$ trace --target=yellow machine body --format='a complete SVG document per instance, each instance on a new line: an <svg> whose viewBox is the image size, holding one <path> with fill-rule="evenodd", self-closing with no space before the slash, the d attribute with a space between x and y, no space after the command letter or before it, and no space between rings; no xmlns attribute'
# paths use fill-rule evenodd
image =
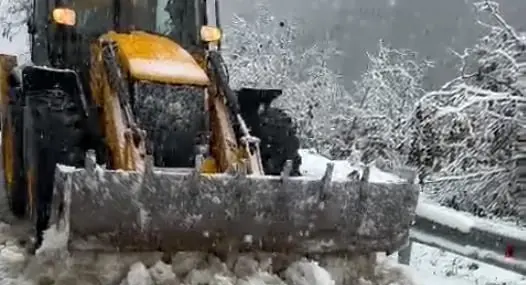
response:
<svg viewBox="0 0 526 285"><path fill-rule="evenodd" d="M197 21L206 21L206 1L167 1L164 11L171 11L172 30L162 36L154 31L160 23L158 1L86 1L82 0L60 1L65 6L51 7L48 2L35 0L34 9L36 42L45 39L45 44L31 44L33 59L37 60L42 52L49 55L35 65L14 67L8 56L0 56L0 97L2 117L2 136L3 170L10 201L18 216L29 216L36 221L37 244L42 242L42 234L47 227L62 227L69 235L71 248L78 239L89 241L94 237L102 246L94 245L93 250L132 251L206 251L259 250L274 252L323 253L394 251L405 244L418 198L418 187L406 180L393 184L369 183L366 174L362 180L333 179L334 165L329 163L322 178L300 176L299 140L292 119L285 111L269 105L282 91L245 88L237 91L230 89L228 72L220 51L220 29ZM91 24L100 29L90 34ZM56 23L49 23L49 18L56 18ZM84 243L78 249L90 248Z"/></svg>
<svg viewBox="0 0 526 285"><path fill-rule="evenodd" d="M210 81L206 73L190 54L178 44L165 37L138 31L125 34L111 32L101 37L102 40L108 40L115 41L119 47L120 56L123 60L124 67L135 80L144 80L172 84L208 86Z"/></svg>

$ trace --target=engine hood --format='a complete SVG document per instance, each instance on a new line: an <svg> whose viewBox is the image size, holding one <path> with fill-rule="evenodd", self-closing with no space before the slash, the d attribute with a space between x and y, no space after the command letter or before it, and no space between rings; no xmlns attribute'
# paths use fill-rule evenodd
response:
<svg viewBox="0 0 526 285"><path fill-rule="evenodd" d="M132 77L138 80L145 80L163 83L174 84L205 86L209 84L209 79L205 72L188 52L178 44L168 38L161 36L139 31L135 31L130 33L122 33L110 32L102 36L102 39L107 39L116 42L119 48L119 56Z"/></svg>

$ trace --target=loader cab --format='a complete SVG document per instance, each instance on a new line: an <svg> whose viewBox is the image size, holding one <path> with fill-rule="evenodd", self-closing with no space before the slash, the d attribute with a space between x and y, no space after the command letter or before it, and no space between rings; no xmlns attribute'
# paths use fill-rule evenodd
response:
<svg viewBox="0 0 526 285"><path fill-rule="evenodd" d="M219 27L219 13L217 0L53 0L33 0L34 10L33 15L29 22L29 29L31 36L31 58L33 63L37 65L44 65L61 68L70 68L80 72L84 71L89 59L89 47L90 43L109 31L126 32L133 30L140 30L156 34L167 36L192 53L202 53L208 46L202 42L202 27L208 25ZM66 17L62 20L73 22L57 23L56 15ZM71 16L75 19L65 19Z"/></svg>

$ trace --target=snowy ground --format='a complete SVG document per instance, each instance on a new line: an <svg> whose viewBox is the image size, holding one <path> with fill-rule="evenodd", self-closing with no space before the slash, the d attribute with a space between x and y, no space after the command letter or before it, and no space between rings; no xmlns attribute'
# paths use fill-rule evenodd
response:
<svg viewBox="0 0 526 285"><path fill-rule="evenodd" d="M279 277L265 271L268 265L262 257L236 256L226 262L220 262L217 258L197 253L185 253L174 256L170 266L160 261L160 254L156 253L125 255L109 255L77 254L69 258L53 254L41 254L29 259L17 244L14 237L9 236L9 227L3 223L0 227L0 285L23 284L29 285L38 284L116 284L125 285L160 284L164 285L175 284L198 284L223 285L237 284L252 285L277 284L312 285L333 285L331 279L326 271L313 262L301 261L292 265ZM471 284L480 285L522 285L526 284L524 277L484 264L421 245L415 244L411 260L411 268L396 264L396 255L391 256L376 268L377 275L383 275L382 284L403 285L467 285ZM70 283L75 279L77 283ZM79 283L78 278L84 281Z"/></svg>
<svg viewBox="0 0 526 285"><path fill-rule="evenodd" d="M29 285L64 285L68 284L97 285L173 285L177 284L204 285L327 285L343 284L364 285L421 285L411 281L411 274L406 267L400 266L393 260L379 254L377 265L362 257L355 257L349 260L334 259L326 260L328 272L314 261L304 260L283 263L278 257L263 253L233 254L222 260L215 256L197 252L180 252L172 256L169 263L163 263L167 258L160 253L131 253L127 254L82 252L67 253L61 246L61 237L55 233L33 257L26 254L13 232L13 228L6 224L0 224L0 285L16 284ZM350 282L341 283L333 281L338 274L330 275L328 271L337 273L342 267L344 272L354 276L360 272L372 272L368 275L360 274L360 278L352 278Z"/></svg>
<svg viewBox="0 0 526 285"><path fill-rule="evenodd" d="M415 243L413 246L413 250L411 258L411 267L414 271L415 277L419 284L432 285L498 285L526 285L526 280L524 276L473 260L443 251L438 249Z"/></svg>

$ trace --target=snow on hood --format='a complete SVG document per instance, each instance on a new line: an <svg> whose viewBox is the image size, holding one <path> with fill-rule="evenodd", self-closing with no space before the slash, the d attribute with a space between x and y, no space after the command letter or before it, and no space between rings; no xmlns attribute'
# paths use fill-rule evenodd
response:
<svg viewBox="0 0 526 285"><path fill-rule="evenodd" d="M314 150L312 149L300 149L299 153L302 158L302 164L300 168L302 175L312 177L320 178L324 175L327 164L331 162L334 163L334 167L333 180L339 181L346 180L351 173L356 172L361 176L363 171L363 167L351 164L348 160L331 160L323 156ZM369 182L376 183L400 183L405 182L403 179L395 175L381 170L376 167L372 166L370 168L370 175Z"/></svg>

